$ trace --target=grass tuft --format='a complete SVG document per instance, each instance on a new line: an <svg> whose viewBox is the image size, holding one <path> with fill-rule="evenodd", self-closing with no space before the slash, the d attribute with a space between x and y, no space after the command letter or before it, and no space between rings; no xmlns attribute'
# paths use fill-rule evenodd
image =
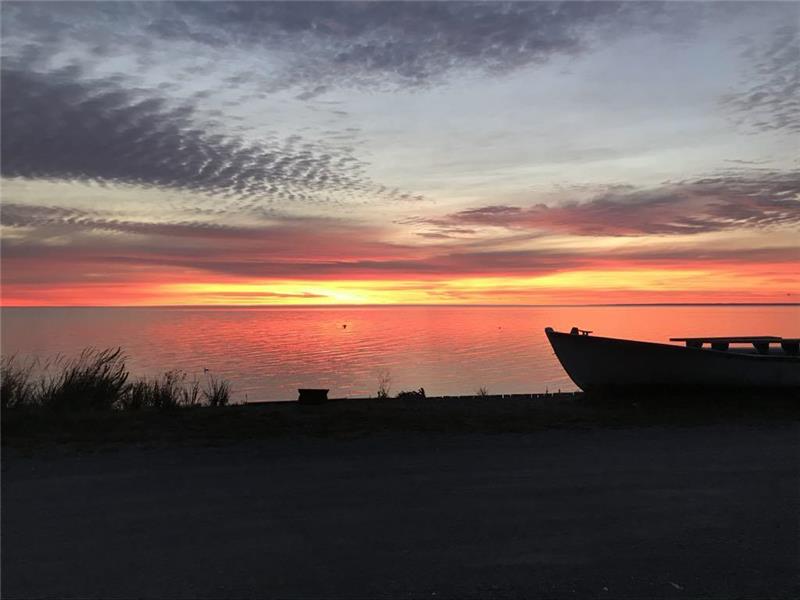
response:
<svg viewBox="0 0 800 600"><path fill-rule="evenodd" d="M204 397L208 406L215 407L227 406L229 404L231 392L231 386L229 382L214 375L208 375L206 384L202 391Z"/></svg>
<svg viewBox="0 0 800 600"><path fill-rule="evenodd" d="M38 384L38 404L44 408L56 411L95 410L106 410L114 408L120 401L127 390L127 381L129 374L125 366L125 356L120 348L101 350L87 348L76 359L57 359L53 366L59 368L58 372L43 375Z"/></svg>
<svg viewBox="0 0 800 600"><path fill-rule="evenodd" d="M3 409L32 409L55 413L117 410L128 411L157 410L161 411L202 405L203 401L210 406L224 406L230 403L231 385L227 380L209 375L206 386L202 386L196 377L189 380L184 370L170 370L155 378L142 377L129 382L129 373L125 364L126 357L120 348L101 350L89 348L73 359L58 358L44 364L37 360L19 361L16 356L2 357L0 364L0 400Z"/></svg>
<svg viewBox="0 0 800 600"><path fill-rule="evenodd" d="M35 397L35 388L32 378L32 372L36 361L19 362L15 355L0 358L0 403L3 409L20 407L32 405Z"/></svg>
<svg viewBox="0 0 800 600"><path fill-rule="evenodd" d="M391 391L391 383L392 379L390 371L386 369L378 371L378 382L377 399L388 399Z"/></svg>
<svg viewBox="0 0 800 600"><path fill-rule="evenodd" d="M120 407L125 410L138 410L145 409L168 410L199 405L200 391L199 382L195 379L188 382L186 373L179 370L170 370L159 377L151 378L141 378L132 383L121 400Z"/></svg>

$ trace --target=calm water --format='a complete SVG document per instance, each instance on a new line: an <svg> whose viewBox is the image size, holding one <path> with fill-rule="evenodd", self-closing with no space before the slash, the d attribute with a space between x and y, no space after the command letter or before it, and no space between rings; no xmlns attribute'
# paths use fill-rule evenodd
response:
<svg viewBox="0 0 800 600"><path fill-rule="evenodd" d="M603 335L658 341L681 335L778 335L800 337L800 307L794 306L661 306L657 307L390 307L280 308L2 308L2 354L49 356L60 354L73 355L88 345L100 348L122 346L128 355L130 370L137 375L152 375L175 367L202 377L204 367L233 381L237 399L260 400L294 399L298 387L330 387L332 396L374 396L381 371L389 371L393 392L424 387L428 395L471 394L483 386L491 393L521 393L575 389L553 355L542 330L548 325L561 330L576 325Z"/></svg>

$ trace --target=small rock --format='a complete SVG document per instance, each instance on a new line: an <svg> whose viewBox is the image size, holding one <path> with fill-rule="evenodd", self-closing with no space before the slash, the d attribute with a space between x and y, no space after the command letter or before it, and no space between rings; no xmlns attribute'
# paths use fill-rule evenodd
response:
<svg viewBox="0 0 800 600"><path fill-rule="evenodd" d="M677 590L683 590L684 588L684 587L676 583L669 581L671 582L668 582L671 586Z"/></svg>

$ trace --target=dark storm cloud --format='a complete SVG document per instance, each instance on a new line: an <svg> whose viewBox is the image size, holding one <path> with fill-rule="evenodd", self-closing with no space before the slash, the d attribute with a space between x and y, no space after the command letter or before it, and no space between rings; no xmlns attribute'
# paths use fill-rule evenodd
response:
<svg viewBox="0 0 800 600"><path fill-rule="evenodd" d="M12 177L93 180L180 189L211 194L225 194L235 198L292 201L323 201L331 194L361 194L378 190L363 176L363 165L346 150L306 143L296 135L274 144L247 142L234 135L219 134L195 121L191 104L172 108L166 100L141 90L120 88L113 80L82 80L74 67L46 75L5 69L2 73L2 175ZM384 190L384 195L403 198L398 190Z"/></svg>
<svg viewBox="0 0 800 600"><path fill-rule="evenodd" d="M773 33L768 44L757 45L751 41L747 41L743 56L750 66L746 74L747 82L744 89L723 97L722 103L740 124L760 131L781 130L792 133L800 133L800 4L787 3L782 7L787 13L787 23Z"/></svg>
<svg viewBox="0 0 800 600"><path fill-rule="evenodd" d="M625 187L613 188L585 202L567 202L552 206L539 204L528 207L492 205L457 212L444 218L427 220L428 225L445 228L464 225L478 225L537 230L588 236L620 236L693 234L745 228L761 228L773 226L790 226L800 224L800 173L731 174L665 185L657 189L638 190Z"/></svg>

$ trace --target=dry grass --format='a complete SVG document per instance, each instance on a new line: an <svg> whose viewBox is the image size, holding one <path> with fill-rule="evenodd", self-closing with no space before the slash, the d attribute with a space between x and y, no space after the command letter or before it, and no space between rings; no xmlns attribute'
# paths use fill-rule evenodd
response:
<svg viewBox="0 0 800 600"><path fill-rule="evenodd" d="M219 378L212 374L209 374L205 385L202 392L208 406L213 407L219 407L228 405L230 400L231 392L231 386L229 382L223 379Z"/></svg>
<svg viewBox="0 0 800 600"><path fill-rule="evenodd" d="M4 412L21 410L56 413L60 414L117 410L121 411L168 410L202 405L204 400L208 406L225 406L230 402L231 388L229 381L209 373L203 386L197 378L189 379L186 373L180 370L170 370L156 377L131 380L126 365L126 356L120 348L100 350L90 348L81 352L78 357L70 359L58 357L51 361L44 362L34 359L23 361L14 356L1 358L0 367L0 397Z"/></svg>
<svg viewBox="0 0 800 600"><path fill-rule="evenodd" d="M36 364L31 360L23 363L15 356L7 356L0 359L0 401L4 410L19 407L33 405L36 397L32 376L32 372Z"/></svg>

